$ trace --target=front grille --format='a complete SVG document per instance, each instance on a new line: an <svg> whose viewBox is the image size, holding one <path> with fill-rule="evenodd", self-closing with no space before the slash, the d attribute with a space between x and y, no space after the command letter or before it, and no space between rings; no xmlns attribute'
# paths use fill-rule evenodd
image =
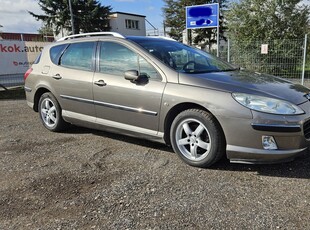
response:
<svg viewBox="0 0 310 230"><path fill-rule="evenodd" d="M306 139L310 139L310 120L309 120L305 122L303 126L304 134L304 135Z"/></svg>

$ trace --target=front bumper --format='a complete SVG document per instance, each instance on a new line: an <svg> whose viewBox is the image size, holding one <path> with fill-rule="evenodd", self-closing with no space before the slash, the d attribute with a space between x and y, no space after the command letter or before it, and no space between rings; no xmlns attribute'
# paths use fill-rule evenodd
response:
<svg viewBox="0 0 310 230"><path fill-rule="evenodd" d="M298 156L308 150L308 147L303 148L299 149L279 150L269 150L249 148L237 146L233 146L229 145L227 147L227 156L231 163L246 163L253 164L274 163L278 163L292 161Z"/></svg>
<svg viewBox="0 0 310 230"><path fill-rule="evenodd" d="M291 161L299 155L307 151L310 145L310 131L306 130L310 128L310 102L307 102L299 106L305 111L305 114L293 116L289 116L268 114L252 111L253 117L252 119L241 118L223 117L219 119L223 129L227 143L226 150L227 157L231 162L252 163L274 163ZM273 136L278 148L274 150L263 149L262 138L264 136Z"/></svg>

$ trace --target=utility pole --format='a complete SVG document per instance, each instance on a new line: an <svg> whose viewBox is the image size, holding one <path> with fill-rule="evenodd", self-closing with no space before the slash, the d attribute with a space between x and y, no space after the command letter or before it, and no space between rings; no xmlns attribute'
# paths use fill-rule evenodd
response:
<svg viewBox="0 0 310 230"><path fill-rule="evenodd" d="M163 24L163 28L164 32L163 30L164 36L165 38L166 36L166 23L164 19Z"/></svg>
<svg viewBox="0 0 310 230"><path fill-rule="evenodd" d="M72 33L73 34L75 34L74 23L74 17L72 7L71 0L67 0L69 1L69 7L71 19Z"/></svg>

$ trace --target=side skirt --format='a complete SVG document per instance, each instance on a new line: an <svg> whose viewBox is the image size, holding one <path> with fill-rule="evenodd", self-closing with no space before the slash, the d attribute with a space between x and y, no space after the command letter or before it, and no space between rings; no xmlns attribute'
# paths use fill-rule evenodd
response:
<svg viewBox="0 0 310 230"><path fill-rule="evenodd" d="M140 138L158 142L165 143L164 138L164 133L153 130L146 129L130 125L112 121L98 118L91 116L81 114L65 110L63 110L62 113L64 120L75 125L109 132Z"/></svg>

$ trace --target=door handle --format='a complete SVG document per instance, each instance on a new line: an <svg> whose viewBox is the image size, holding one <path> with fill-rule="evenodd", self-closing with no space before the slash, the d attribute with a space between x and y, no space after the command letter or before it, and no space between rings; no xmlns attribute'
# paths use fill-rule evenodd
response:
<svg viewBox="0 0 310 230"><path fill-rule="evenodd" d="M96 81L93 83L99 86L106 86L107 84L103 81L105 80L98 80L100 81Z"/></svg>
<svg viewBox="0 0 310 230"><path fill-rule="evenodd" d="M61 74L57 74L51 77L55 78L53 79L59 80L63 78L59 75Z"/></svg>

